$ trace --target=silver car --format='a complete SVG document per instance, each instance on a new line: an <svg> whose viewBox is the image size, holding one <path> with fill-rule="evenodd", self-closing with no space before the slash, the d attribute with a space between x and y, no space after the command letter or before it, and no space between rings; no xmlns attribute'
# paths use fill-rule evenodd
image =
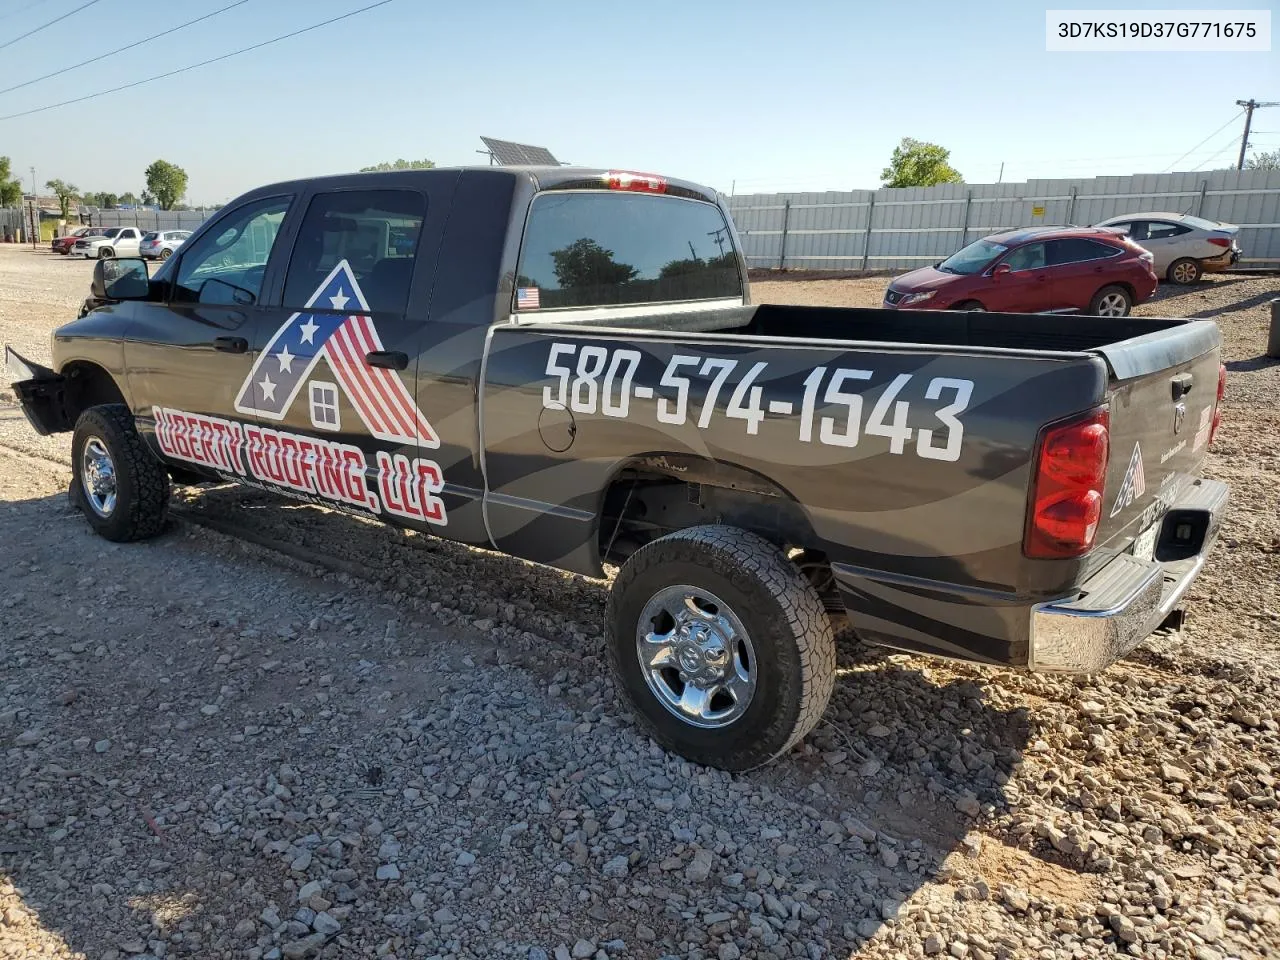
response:
<svg viewBox="0 0 1280 960"><path fill-rule="evenodd" d="M1176 284L1190 284L1199 280L1203 273L1226 270L1239 260L1240 252L1237 241L1239 226L1178 213L1145 213L1113 217L1093 226L1123 229L1129 237L1151 253L1154 258L1153 268L1157 274Z"/></svg>
<svg viewBox="0 0 1280 960"><path fill-rule="evenodd" d="M187 238L191 235L192 231L184 230L161 231L149 232L143 237L139 251L141 256L148 259L168 259Z"/></svg>

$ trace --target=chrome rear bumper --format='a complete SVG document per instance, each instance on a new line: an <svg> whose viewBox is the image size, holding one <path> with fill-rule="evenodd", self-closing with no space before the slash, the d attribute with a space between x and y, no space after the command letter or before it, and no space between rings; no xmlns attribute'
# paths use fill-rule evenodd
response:
<svg viewBox="0 0 1280 960"><path fill-rule="evenodd" d="M1028 663L1031 671L1094 674L1131 651L1177 608L1203 566L1207 554L1216 540L1229 495L1228 486L1217 481L1197 480L1163 517L1154 560L1144 560L1125 553L1118 555L1084 584L1079 596L1037 605L1033 608Z"/></svg>

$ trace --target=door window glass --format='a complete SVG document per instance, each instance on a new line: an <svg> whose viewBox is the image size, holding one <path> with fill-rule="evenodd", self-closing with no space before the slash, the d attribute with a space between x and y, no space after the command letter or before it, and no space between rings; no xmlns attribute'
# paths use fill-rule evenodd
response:
<svg viewBox="0 0 1280 960"><path fill-rule="evenodd" d="M1051 241L1047 244L1049 264L1054 266L1105 259L1120 254L1122 249L1086 238L1069 238Z"/></svg>
<svg viewBox="0 0 1280 960"><path fill-rule="evenodd" d="M312 199L298 234L285 282L284 306L303 308L336 267L345 260L370 311L405 312L426 206L426 197L420 193L406 190L369 190L318 194Z"/></svg>
<svg viewBox="0 0 1280 960"><path fill-rule="evenodd" d="M1168 239L1185 233L1190 232L1190 228L1177 224L1154 221L1150 223L1148 238L1152 240L1161 239Z"/></svg>
<svg viewBox="0 0 1280 960"><path fill-rule="evenodd" d="M268 259L290 202L289 198L278 197L259 200L239 208L220 220L194 244L184 247L174 287L173 300L180 302L247 305L257 302Z"/></svg>
<svg viewBox="0 0 1280 960"><path fill-rule="evenodd" d="M1003 262L1008 263L1012 271L1018 271L1038 269L1045 267L1045 245L1041 243L1029 243L1010 252Z"/></svg>

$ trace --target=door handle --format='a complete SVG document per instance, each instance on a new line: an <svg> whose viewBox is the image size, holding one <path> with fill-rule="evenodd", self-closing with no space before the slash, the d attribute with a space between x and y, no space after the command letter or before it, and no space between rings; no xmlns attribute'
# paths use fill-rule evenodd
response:
<svg viewBox="0 0 1280 960"><path fill-rule="evenodd" d="M373 351L366 354L365 359L367 364L372 367L378 367L397 370L403 370L407 369L409 361L408 355L404 352L398 351Z"/></svg>
<svg viewBox="0 0 1280 960"><path fill-rule="evenodd" d="M248 347L248 343L246 339L242 337L230 336L222 336L214 339L214 348L219 351L238 354L247 352Z"/></svg>
<svg viewBox="0 0 1280 960"><path fill-rule="evenodd" d="M1193 375L1189 373L1182 373L1171 378L1172 395L1172 399L1176 402L1191 391L1193 384Z"/></svg>

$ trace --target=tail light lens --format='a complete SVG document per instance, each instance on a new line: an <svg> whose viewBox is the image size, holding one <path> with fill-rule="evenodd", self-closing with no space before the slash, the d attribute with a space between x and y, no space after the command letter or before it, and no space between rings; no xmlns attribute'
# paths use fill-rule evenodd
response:
<svg viewBox="0 0 1280 960"><path fill-rule="evenodd" d="M1216 399L1209 440L1211 444L1219 428L1222 418L1222 404L1225 394L1227 375L1225 365L1220 365Z"/></svg>
<svg viewBox="0 0 1280 960"><path fill-rule="evenodd" d="M1209 236L1211 237L1206 238L1209 243L1218 246L1225 248L1229 248L1231 245L1231 238L1227 237Z"/></svg>
<svg viewBox="0 0 1280 960"><path fill-rule="evenodd" d="M1104 482L1109 459L1109 413L1102 408L1077 421L1048 428L1042 433L1038 449L1023 553L1030 558L1056 559L1081 556L1090 550L1101 518Z"/></svg>
<svg viewBox="0 0 1280 960"><path fill-rule="evenodd" d="M614 190L660 194L665 194L667 189L667 182L665 178L651 174L622 171L611 171L603 176L609 189Z"/></svg>

